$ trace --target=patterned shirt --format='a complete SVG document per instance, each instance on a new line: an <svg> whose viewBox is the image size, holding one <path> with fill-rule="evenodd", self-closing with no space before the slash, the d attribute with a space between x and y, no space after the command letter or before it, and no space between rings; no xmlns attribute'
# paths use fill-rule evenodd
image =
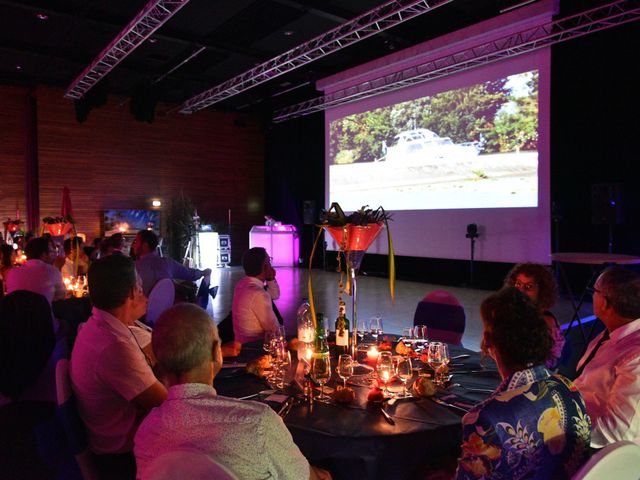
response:
<svg viewBox="0 0 640 480"><path fill-rule="evenodd" d="M567 379L559 375L552 375L543 365L519 371L503 381L489 398L475 407L463 417L463 435L462 454L458 464L457 479L555 479L570 478L588 458L591 426L582 398L574 385Z"/></svg>
<svg viewBox="0 0 640 480"><path fill-rule="evenodd" d="M280 417L267 405L251 401L243 401L218 395L210 385L192 383L172 386L169 390L167 400L160 406L152 410L142 423L136 435L134 452L136 457L138 479L144 477L144 473L152 461L162 454L183 448L201 451L229 469L239 478L244 480L261 479L308 479L310 471L309 464L293 441L292 437Z"/></svg>

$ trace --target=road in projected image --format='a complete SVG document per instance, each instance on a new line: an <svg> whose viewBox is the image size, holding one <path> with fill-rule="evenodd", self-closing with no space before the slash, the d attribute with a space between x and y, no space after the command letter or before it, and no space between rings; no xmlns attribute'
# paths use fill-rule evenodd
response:
<svg viewBox="0 0 640 480"><path fill-rule="evenodd" d="M518 152L486 154L456 158L450 157L437 162L389 161L367 162L329 166L330 189L329 194L331 202L337 201L346 210L355 210L375 199L376 204L384 205L386 210L502 208L533 207L538 206L538 154L535 150Z"/></svg>

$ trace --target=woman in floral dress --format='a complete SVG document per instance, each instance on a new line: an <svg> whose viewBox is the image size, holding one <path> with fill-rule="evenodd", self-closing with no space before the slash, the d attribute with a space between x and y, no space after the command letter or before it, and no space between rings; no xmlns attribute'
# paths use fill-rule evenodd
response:
<svg viewBox="0 0 640 480"><path fill-rule="evenodd" d="M484 327L482 350L496 360L503 381L488 399L474 407L463 419L463 434L462 453L458 462L457 479L569 479L589 457L590 424L581 395L569 380L557 374L553 374L544 366L551 353L553 341L541 314L522 292L513 287L508 287L488 297L480 306Z"/></svg>

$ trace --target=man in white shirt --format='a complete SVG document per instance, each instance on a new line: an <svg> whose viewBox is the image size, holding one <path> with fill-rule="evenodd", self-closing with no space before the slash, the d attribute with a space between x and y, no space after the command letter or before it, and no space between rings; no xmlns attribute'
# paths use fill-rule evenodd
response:
<svg viewBox="0 0 640 480"><path fill-rule="evenodd" d="M150 413L142 423L135 437L135 454L139 479L145 480L149 465L160 455L183 448L198 451L210 457L244 480L272 478L277 479L330 479L331 475L325 471L311 466L295 444L281 418L266 404L218 396L211 383L223 364L217 328L204 310L194 304L178 304L162 314L156 323L153 333L152 344L164 381L169 387L168 400ZM184 465L182 471L186 478L190 477L189 465Z"/></svg>
<svg viewBox="0 0 640 480"><path fill-rule="evenodd" d="M590 343L577 368L578 376L574 382L583 396L592 424L592 447L600 448L620 440L640 440L640 275L620 267L611 267L601 274L594 285L593 294L594 313L605 325L606 329Z"/></svg>
<svg viewBox="0 0 640 480"><path fill-rule="evenodd" d="M235 287L232 308L232 318L235 341L242 343L263 340L265 331L277 331L279 323L273 309L271 294L265 290L265 282L271 282L275 280L276 271L271 265L271 260L265 249L260 247L255 247L245 252L242 258L242 265L247 276L239 281Z"/></svg>
<svg viewBox="0 0 640 480"><path fill-rule="evenodd" d="M114 255L95 261L89 269L88 278L90 298L93 304L93 315L79 331L72 353L70 375L80 415L88 431L89 445L103 478L132 478L136 475L133 454L133 438L140 421L150 409L161 404L166 397L166 389L156 378L151 367L151 361L142 349L129 327L146 312L147 301L143 294L133 261L129 257Z"/></svg>
<svg viewBox="0 0 640 480"><path fill-rule="evenodd" d="M53 263L57 256L57 248L51 239L46 237L38 237L30 240L25 247L25 253L28 259L23 266L11 268L6 279L6 287L7 293L18 290L26 290L43 295L50 303L54 300L64 299L66 292L60 270L54 267Z"/></svg>

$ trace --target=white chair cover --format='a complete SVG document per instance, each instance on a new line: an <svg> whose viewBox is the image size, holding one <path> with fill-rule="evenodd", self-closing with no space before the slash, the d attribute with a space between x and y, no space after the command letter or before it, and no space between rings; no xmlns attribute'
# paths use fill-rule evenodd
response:
<svg viewBox="0 0 640 480"><path fill-rule="evenodd" d="M175 298L175 291L173 281L167 278L158 281L149 294L146 316L146 321L149 325L153 326L155 322L162 313L173 305Z"/></svg>
<svg viewBox="0 0 640 480"><path fill-rule="evenodd" d="M593 455L589 461L579 470L573 478L573 480L638 480L640 477L640 445L630 441L620 441L609 445Z"/></svg>
<svg viewBox="0 0 640 480"><path fill-rule="evenodd" d="M214 460L209 456L204 453L192 450L177 450L165 453L154 459L151 463L141 475L141 480L237 480L237 477L225 467Z"/></svg>

